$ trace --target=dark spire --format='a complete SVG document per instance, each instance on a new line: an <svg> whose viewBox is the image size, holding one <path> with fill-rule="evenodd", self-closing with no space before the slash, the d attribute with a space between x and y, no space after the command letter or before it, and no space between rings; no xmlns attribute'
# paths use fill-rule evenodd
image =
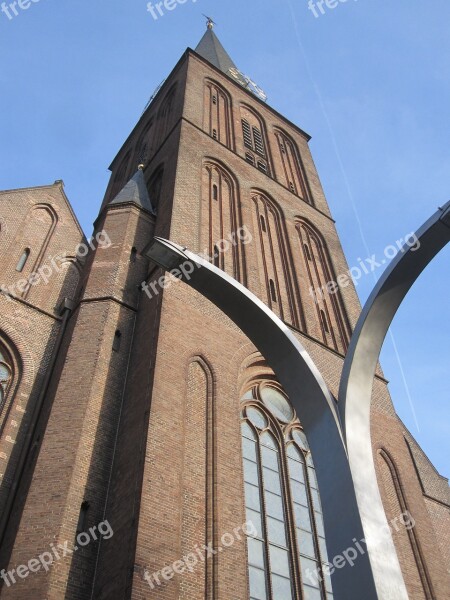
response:
<svg viewBox="0 0 450 600"><path fill-rule="evenodd" d="M200 55L217 68L229 76L230 72L230 69L236 69L236 66L224 48L213 30L214 23L210 17L207 17L207 30L195 50Z"/></svg>
<svg viewBox="0 0 450 600"><path fill-rule="evenodd" d="M139 165L138 170L135 174L111 202L110 204L118 204L126 202L133 202L151 213L151 214L156 215L156 213L152 205L148 192L142 168L143 166Z"/></svg>

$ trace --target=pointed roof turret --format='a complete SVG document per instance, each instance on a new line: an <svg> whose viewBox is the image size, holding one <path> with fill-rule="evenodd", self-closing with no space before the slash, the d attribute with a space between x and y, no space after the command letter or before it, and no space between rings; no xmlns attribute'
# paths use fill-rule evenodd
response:
<svg viewBox="0 0 450 600"><path fill-rule="evenodd" d="M237 67L222 45L220 41L213 30L214 24L211 18L207 17L207 30L195 50L200 55L217 68L229 76L230 69L236 69Z"/></svg>
<svg viewBox="0 0 450 600"><path fill-rule="evenodd" d="M143 165L139 165L138 170L135 174L115 197L110 203L112 205L127 202L133 202L156 216L156 212L153 207L148 191L143 171Z"/></svg>

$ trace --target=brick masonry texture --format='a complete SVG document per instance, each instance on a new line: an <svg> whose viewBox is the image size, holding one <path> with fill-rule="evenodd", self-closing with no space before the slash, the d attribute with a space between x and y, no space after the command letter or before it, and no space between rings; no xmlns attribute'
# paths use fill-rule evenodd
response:
<svg viewBox="0 0 450 600"><path fill-rule="evenodd" d="M252 243L239 246L240 276L254 293L278 312L292 296L288 324L312 357L336 397L344 357L342 345L334 348L311 298L297 223L308 222L322 238L332 275L349 270L308 146L309 136L194 53L187 50L110 165L112 174L93 234L105 229L111 241L110 247L90 252L83 262L73 259L64 276L52 279L45 289L36 287L28 297L10 301L0 293L0 342L12 352L18 377L0 416L0 508L9 504L14 482L18 483L0 552L0 568L12 569L49 549L50 543L74 542L82 503L87 501L86 529L107 518L114 532L112 539L96 540L75 554L0 591L1 599L96 600L118 599L147 600L243 600L249 598L246 547L243 537L187 574L175 576L152 588L145 579L210 541L217 548L224 533L231 533L245 522L240 423L240 398L252 379L272 374L248 338L216 307L184 284L176 283L149 298L140 285L157 282L163 273L144 257L145 248L155 234L200 252L211 246L211 197L204 164L215 164L222 179L220 194L229 195L231 183L236 220L252 234ZM381 493L388 518L392 519L408 509L417 522L412 535L404 529L393 534L410 599L448 598L449 489L395 413L381 369L375 379L372 413L372 436ZM30 247L33 260L45 245L45 255L71 250L84 239L60 185L0 193L0 216L9 228L0 232L0 267L5 285L17 280L16 264L24 248ZM284 252L274 242L274 267L281 283L277 300L271 299L266 272L268 258L261 258L254 198L256 191L277 207ZM266 145L270 177L246 161L240 107L259 117ZM205 97L206 81L213 82L229 101L229 143L213 138ZM308 198L293 193L283 180L284 166L276 135L281 129L297 147ZM142 161L152 203L157 207L157 218L135 203L108 204L132 176ZM330 309L330 325L352 331L361 309L355 288L350 284L340 294L341 317ZM40 420L33 426L33 408L49 375ZM55 308L66 295L75 301L67 321ZM25 469L18 480L18 467L27 436L32 440ZM231 223L229 202L220 208L224 223ZM280 272L289 273L290 291ZM41 211L29 227L35 206ZM233 232L222 226L223 237ZM291 312L298 311L297 327Z"/></svg>

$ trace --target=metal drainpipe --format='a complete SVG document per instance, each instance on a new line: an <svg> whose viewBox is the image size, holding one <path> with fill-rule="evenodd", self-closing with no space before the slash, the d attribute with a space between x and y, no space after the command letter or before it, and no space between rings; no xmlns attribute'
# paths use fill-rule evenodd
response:
<svg viewBox="0 0 450 600"><path fill-rule="evenodd" d="M40 393L33 411L32 418L25 437L25 441L20 455L14 478L14 481L7 499L6 505L0 520L0 546L3 544L8 524L27 463L30 453L32 447L32 443L41 414L44 402L50 383L69 319L74 309L75 304L72 300L65 298L62 304L62 316L61 325L52 354Z"/></svg>

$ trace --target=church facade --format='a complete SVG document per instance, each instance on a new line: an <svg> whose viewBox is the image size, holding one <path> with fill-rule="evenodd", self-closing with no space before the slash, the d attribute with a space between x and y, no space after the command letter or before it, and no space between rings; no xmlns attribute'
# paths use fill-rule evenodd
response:
<svg viewBox="0 0 450 600"><path fill-rule="evenodd" d="M85 238L59 180L48 186L0 192L0 598L21 600L160 599L171 600L332 600L332 569L347 568L350 587L353 563L365 548L356 540L354 558L339 567L328 553L314 464L302 426L273 371L244 334L215 306L185 284L167 278L143 253L156 234L204 255L260 298L290 328L314 360L336 398L346 349L361 309L353 283L327 293L327 285L349 270L308 145L309 135L271 108L264 100L262 92L240 73L210 26L195 51L188 48L153 99L111 164L111 178L89 241ZM372 412L372 441L380 491L409 597L415 600L448 598L450 563L450 495L447 479L439 475L394 410L381 368L375 377Z"/></svg>

